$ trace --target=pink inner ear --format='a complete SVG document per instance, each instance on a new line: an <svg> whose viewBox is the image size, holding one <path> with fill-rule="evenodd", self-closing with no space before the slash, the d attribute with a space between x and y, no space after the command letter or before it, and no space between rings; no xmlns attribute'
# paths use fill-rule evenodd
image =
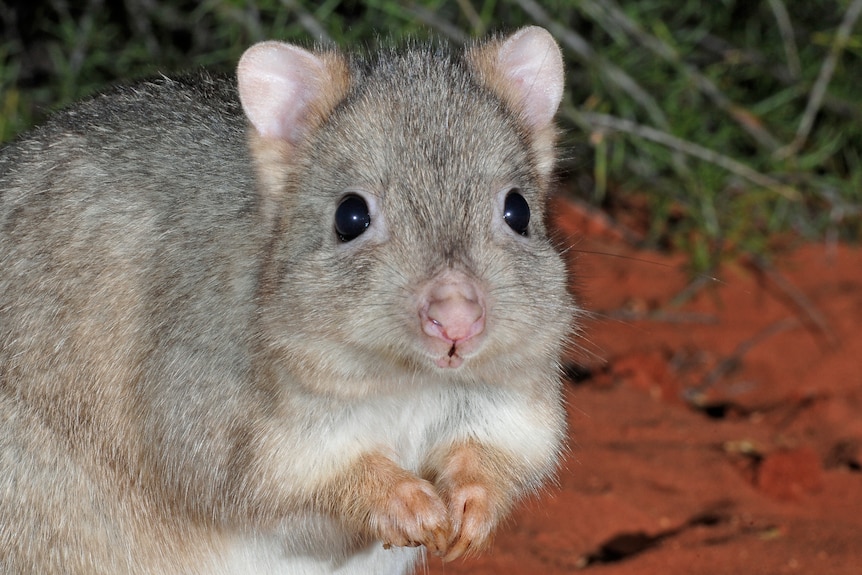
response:
<svg viewBox="0 0 862 575"><path fill-rule="evenodd" d="M302 140L306 127L310 104L318 98L325 83L326 71L324 63L315 55L298 47L280 42L270 41L254 45L245 52L239 62L237 72L240 101L247 117L262 137L285 140L295 144Z"/></svg>
<svg viewBox="0 0 862 575"><path fill-rule="evenodd" d="M498 61L503 73L511 82L511 87L520 105L524 119L533 127L540 128L550 124L562 98L564 83L564 69L560 49L551 35L542 28L533 26L521 29L506 40L499 50Z"/></svg>

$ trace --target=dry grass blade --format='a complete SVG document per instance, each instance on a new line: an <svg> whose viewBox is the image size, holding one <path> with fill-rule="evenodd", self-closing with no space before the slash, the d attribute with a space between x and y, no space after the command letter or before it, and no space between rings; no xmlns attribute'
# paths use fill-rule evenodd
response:
<svg viewBox="0 0 862 575"><path fill-rule="evenodd" d="M770 190L789 200L799 200L799 194L796 190L767 175L763 174L732 158L694 143L681 139L666 132L625 119L603 114L587 112L575 112L581 119L573 118L577 123L590 125L593 130L615 130L646 139L655 142L672 149L714 164L757 185Z"/></svg>
<svg viewBox="0 0 862 575"><path fill-rule="evenodd" d="M652 96L647 92L632 78L622 70L595 52L588 42L574 31L563 26L551 18L547 12L534 0L516 0L517 4L532 18L539 24L548 28L551 32L563 45L571 50L578 58L601 74L610 82L625 92L645 109L652 122L664 129L669 129L669 124L667 118Z"/></svg>
<svg viewBox="0 0 862 575"><path fill-rule="evenodd" d="M862 11L862 0L853 0L846 10L844 17L837 31L829 52L822 64L816 81L809 94L809 98L794 139L790 144L776 151L775 156L780 159L796 155L806 143L814 124L815 119L821 108L826 91L831 80L840 56L847 44L852 30Z"/></svg>
<svg viewBox="0 0 862 575"><path fill-rule="evenodd" d="M786 7L782 0L768 0L768 3L775 17L781 36L787 61L787 68L791 75L792 80L798 79L801 73L801 67L797 47L794 38L794 33L792 23Z"/></svg>
<svg viewBox="0 0 862 575"><path fill-rule="evenodd" d="M476 35L483 35L485 32L485 25L480 16L469 0L457 0L457 3L461 11L470 23L470 25Z"/></svg>
<svg viewBox="0 0 862 575"><path fill-rule="evenodd" d="M809 329L821 335L829 346L835 348L838 344L838 338L825 317L814 305L804 293L761 257L754 256L750 262L750 267L777 288L779 294L786 298L800 313L802 317L802 323Z"/></svg>
<svg viewBox="0 0 862 575"><path fill-rule="evenodd" d="M614 24L624 31L641 45L674 66L721 110L739 124L758 144L771 151L777 149L780 143L763 125L741 106L734 103L707 77L696 67L683 61L678 52L670 45L658 38L647 33L621 10L614 1L596 2L592 0L582 0L581 4L590 6L590 13L596 17Z"/></svg>
<svg viewBox="0 0 862 575"><path fill-rule="evenodd" d="M797 327L801 324L797 318L785 318L767 326L749 338L739 343L730 355L718 362L704 377L700 384L686 391L685 397L694 405L703 405L705 392L723 378L739 368L745 355L762 342L780 333Z"/></svg>
<svg viewBox="0 0 862 575"><path fill-rule="evenodd" d="M428 9L411 2L405 9L419 21L437 32L451 41L458 44L465 44L469 39L469 35Z"/></svg>
<svg viewBox="0 0 862 575"><path fill-rule="evenodd" d="M308 33L311 37L320 42L329 43L334 43L332 38L317 19L295 0L281 0L282 5L295 13L301 25Z"/></svg>

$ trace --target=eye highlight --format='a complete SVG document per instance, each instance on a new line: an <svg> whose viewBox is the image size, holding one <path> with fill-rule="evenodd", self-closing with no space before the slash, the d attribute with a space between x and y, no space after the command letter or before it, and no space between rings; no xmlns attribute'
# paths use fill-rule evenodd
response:
<svg viewBox="0 0 862 575"><path fill-rule="evenodd" d="M528 236L528 227L530 219L530 207L526 200L518 188L514 188L508 192L504 202L503 217L508 226L516 233L523 236Z"/></svg>
<svg viewBox="0 0 862 575"><path fill-rule="evenodd" d="M339 240L344 243L352 241L364 233L371 223L371 216L367 202L357 194L348 194L342 198L336 209L334 219L334 227Z"/></svg>

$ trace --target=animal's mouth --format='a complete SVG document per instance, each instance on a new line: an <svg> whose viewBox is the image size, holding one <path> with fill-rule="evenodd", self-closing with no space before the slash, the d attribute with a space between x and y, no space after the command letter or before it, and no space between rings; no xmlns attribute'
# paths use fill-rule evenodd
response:
<svg viewBox="0 0 862 575"><path fill-rule="evenodd" d="M445 356L438 356L436 363L438 367L443 369L458 368L463 364L464 360L458 353L457 343L453 343L449 349Z"/></svg>

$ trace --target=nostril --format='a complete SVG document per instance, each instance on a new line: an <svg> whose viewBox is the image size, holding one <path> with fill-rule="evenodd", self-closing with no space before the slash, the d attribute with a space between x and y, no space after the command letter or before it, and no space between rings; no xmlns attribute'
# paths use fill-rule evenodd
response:
<svg viewBox="0 0 862 575"><path fill-rule="evenodd" d="M435 365L440 368L453 369L460 367L466 358L478 354L484 339L482 335L486 330L486 321L487 311L484 291L474 279L466 274L458 271L446 270L423 285L418 290L416 303L420 328L426 337L422 339L422 345L434 358Z"/></svg>
<svg viewBox="0 0 862 575"><path fill-rule="evenodd" d="M423 313L423 330L426 334L452 342L466 340L484 331L484 307L476 301L465 297L461 294L455 294L449 293L444 299L431 299Z"/></svg>

